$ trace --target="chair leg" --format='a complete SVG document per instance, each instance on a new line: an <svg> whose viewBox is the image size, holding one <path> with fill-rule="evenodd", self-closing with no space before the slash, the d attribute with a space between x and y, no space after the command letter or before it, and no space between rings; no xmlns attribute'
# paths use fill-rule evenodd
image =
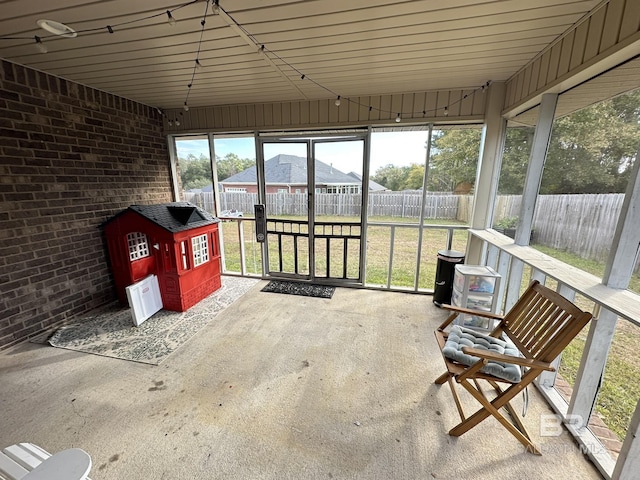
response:
<svg viewBox="0 0 640 480"><path fill-rule="evenodd" d="M527 438L531 441L531 437L516 411L509 401L504 406L507 410L513 422L520 432ZM504 392L500 386L495 382L489 380L489 382L499 395Z"/></svg>
<svg viewBox="0 0 640 480"><path fill-rule="evenodd" d="M438 385L444 384L447 380L447 379L451 377L451 373L447 371L446 371L433 382L436 384L440 384Z"/></svg>
<svg viewBox="0 0 640 480"><path fill-rule="evenodd" d="M484 407L449 431L449 434L453 436L459 436L468 431L490 415L494 416L518 441L525 446L528 451L537 455L541 455L539 449L517 428L503 416L493 404L486 399L484 395L473 387L466 379L460 382L465 389Z"/></svg>

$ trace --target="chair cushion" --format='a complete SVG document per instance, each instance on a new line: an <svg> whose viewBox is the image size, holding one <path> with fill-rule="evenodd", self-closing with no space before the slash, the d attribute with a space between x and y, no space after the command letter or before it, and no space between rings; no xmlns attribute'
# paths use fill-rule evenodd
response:
<svg viewBox="0 0 640 480"><path fill-rule="evenodd" d="M504 339L496 338L480 333L474 330L455 325L451 328L446 342L442 351L444 356L449 359L465 365L469 366L477 362L480 358L463 353L462 347L471 347L493 351L502 354L516 356L522 356L516 347L510 342ZM521 381L521 368L517 365L495 361L489 361L485 366L481 368L481 372L515 383Z"/></svg>

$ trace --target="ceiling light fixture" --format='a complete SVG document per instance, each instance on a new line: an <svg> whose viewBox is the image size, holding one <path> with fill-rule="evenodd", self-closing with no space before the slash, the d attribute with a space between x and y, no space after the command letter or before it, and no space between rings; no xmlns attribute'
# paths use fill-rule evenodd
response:
<svg viewBox="0 0 640 480"><path fill-rule="evenodd" d="M45 19L40 19L35 22L39 27L52 34L69 38L73 38L77 36L77 32L71 28L59 22L54 21Z"/></svg>
<svg viewBox="0 0 640 480"><path fill-rule="evenodd" d="M167 10L166 13L168 18L168 22L171 26L175 26L176 25L176 21L169 10Z"/></svg>

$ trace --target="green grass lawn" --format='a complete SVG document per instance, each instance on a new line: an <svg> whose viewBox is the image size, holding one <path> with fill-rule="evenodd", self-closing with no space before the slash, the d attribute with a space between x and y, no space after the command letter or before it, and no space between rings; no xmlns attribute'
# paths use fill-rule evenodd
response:
<svg viewBox="0 0 640 480"><path fill-rule="evenodd" d="M596 402L596 411L607 425L622 440L626 434L628 426L640 395L640 356L635 354L640 346L640 328L620 318L618 323L605 369L603 383ZM586 339L588 326L564 351L559 373L573 386ZM602 278L604 270L604 264L580 258L576 255L537 245L534 247L546 254ZM640 276L636 273L631 280L629 289L636 292L640 291ZM593 303L579 296L575 302L583 309L591 310Z"/></svg>
<svg viewBox="0 0 640 480"><path fill-rule="evenodd" d="M623 440L640 394L640 355L629 355L629 352L637 352L640 346L640 328L620 319L617 327L605 371L603 384L596 403L596 410L611 429ZM415 275L418 240L418 228L395 227L393 264L390 283L394 287L413 288ZM389 260L391 229L385 226L370 226L367 233L367 270L366 285L386 286L389 269ZM423 234L419 282L419 289L433 289L438 251L446 248L447 229L424 229ZM587 335L588 325L563 353L560 374L573 386ZM240 271L238 228L236 222L223 222L222 229L224 237L226 266L227 271ZM255 242L254 223L246 221L244 225L244 237L247 272L261 275L261 258L260 245ZM584 259L572 254L537 245L535 248L557 259L600 277L604 270L604 264ZM467 232L461 230L454 232L452 248L462 252L466 250ZM387 218L375 218L368 221L377 223L416 224L415 219ZM331 259L332 270L342 268L342 248L337 248ZM283 263L291 269L293 264L292 248L283 250ZM575 302L582 308L589 311L593 310L593 303L578 295ZM634 274L629 289L640 293L640 276ZM317 259L318 272L326 272L326 259L319 255ZM458 222L430 220L425 224L440 225L444 224L463 225ZM342 217L323 217L322 221L358 221ZM349 257L357 257L357 248L350 248ZM349 275L358 275L355 271L349 269ZM309 254L302 248L302 257ZM528 284L528 278L524 278L523 285Z"/></svg>

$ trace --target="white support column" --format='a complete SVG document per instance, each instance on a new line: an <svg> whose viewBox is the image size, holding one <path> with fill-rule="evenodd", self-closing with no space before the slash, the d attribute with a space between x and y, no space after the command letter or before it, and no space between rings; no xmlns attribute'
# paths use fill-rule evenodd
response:
<svg viewBox="0 0 640 480"><path fill-rule="evenodd" d="M509 311L521 296L521 288L524 269L524 263L520 260L512 257L508 277L508 282L506 282L505 312Z"/></svg>
<svg viewBox="0 0 640 480"><path fill-rule="evenodd" d="M603 277L603 283L608 286L614 288L626 289L633 274L640 248L640 211L638 207L640 200L640 148L636 156L636 161L628 184L613 240L612 246Z"/></svg>
<svg viewBox="0 0 640 480"><path fill-rule="evenodd" d="M581 419L583 427L587 425L595 404L595 400L600 387L609 350L613 337L617 320L617 314L601 307L599 314L591 322L580 365L577 373L567 415L576 420Z"/></svg>
<svg viewBox="0 0 640 480"><path fill-rule="evenodd" d="M505 84L501 82L496 82L491 84L488 90L487 104L479 158L471 223L472 228L485 229L490 227L492 221L504 146L506 127L506 121L501 115L506 91ZM466 255L466 263L473 264L480 264L483 257L483 241L470 235Z"/></svg>
<svg viewBox="0 0 640 480"><path fill-rule="evenodd" d="M635 266L640 246L640 211L637 207L640 197L640 150L639 152L625 194L624 200L602 282L609 287L623 289L627 287ZM596 321L592 321L583 356L577 375L574 390L569 408L569 413L583 416L586 421L591 415L607 360L617 321L617 315L603 308ZM613 478L636 478L640 464L639 455L640 445L637 437L640 413L636 410L626 436L622 452L617 461Z"/></svg>
<svg viewBox="0 0 640 480"><path fill-rule="evenodd" d="M612 480L630 480L637 479L640 468L640 441L637 440L640 435L640 400L637 404L636 409L631 421L621 450L612 475Z"/></svg>
<svg viewBox="0 0 640 480"><path fill-rule="evenodd" d="M539 192L542 176L550 139L558 95L554 94L544 94L541 101L538 120L535 130L524 187L515 239L516 245L528 245L530 238L536 202Z"/></svg>
<svg viewBox="0 0 640 480"><path fill-rule="evenodd" d="M558 94L543 94L538 119L535 130L524 187L515 239L515 244L525 246L529 244L534 213L550 139ZM523 270L523 263L515 258L512 262L508 280L506 303L505 308L509 309L519 299Z"/></svg>

